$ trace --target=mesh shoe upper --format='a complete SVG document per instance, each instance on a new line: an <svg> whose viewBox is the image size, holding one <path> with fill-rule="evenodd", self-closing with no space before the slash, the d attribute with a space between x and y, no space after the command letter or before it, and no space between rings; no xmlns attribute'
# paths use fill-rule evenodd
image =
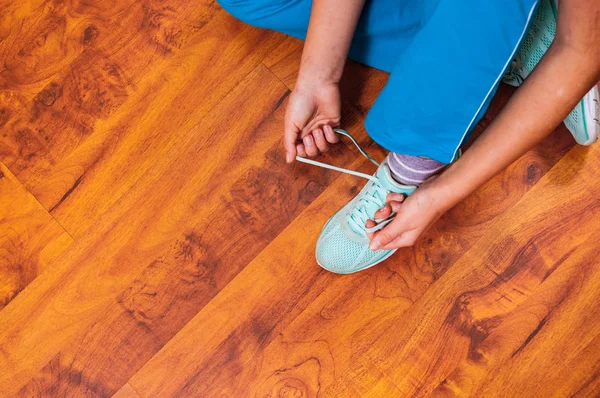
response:
<svg viewBox="0 0 600 398"><path fill-rule="evenodd" d="M554 0L541 0L538 8L527 33L523 40L517 57L513 63L510 70L504 78L504 82L513 86L519 86L535 68L550 47L556 34L557 9ZM596 141L600 130L599 118L600 114L598 86L594 86L590 91L564 120L565 125L579 144L589 145Z"/></svg>
<svg viewBox="0 0 600 398"><path fill-rule="evenodd" d="M383 250L371 251L369 247L369 239L367 238L365 224L367 219L373 219L374 213L384 205L387 194L391 192L396 192L408 195L413 192L416 187L399 184L392 179L391 174L386 162L384 162L375 174L376 181L369 181L356 197L352 200L339 211L327 222L322 231L317 242L316 253L317 262L324 268L332 272L343 274L355 272L368 268L384 260L393 254L395 250Z"/></svg>

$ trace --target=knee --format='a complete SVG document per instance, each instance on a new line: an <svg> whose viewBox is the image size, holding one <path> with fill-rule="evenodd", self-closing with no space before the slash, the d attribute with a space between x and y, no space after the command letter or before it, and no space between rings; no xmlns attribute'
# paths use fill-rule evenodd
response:
<svg viewBox="0 0 600 398"><path fill-rule="evenodd" d="M232 16L250 25L259 26L260 16L260 11L264 4L257 6L257 3L264 3L264 1L248 0L217 0L220 6Z"/></svg>

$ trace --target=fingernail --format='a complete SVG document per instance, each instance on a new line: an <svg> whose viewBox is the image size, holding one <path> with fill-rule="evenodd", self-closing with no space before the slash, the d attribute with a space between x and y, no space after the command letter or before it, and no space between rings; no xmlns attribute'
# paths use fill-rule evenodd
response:
<svg viewBox="0 0 600 398"><path fill-rule="evenodd" d="M380 245L380 241L376 238L370 243L370 249L373 251L375 251L379 249Z"/></svg>
<svg viewBox="0 0 600 398"><path fill-rule="evenodd" d="M308 136L304 138L304 144L309 147L312 147L313 143L312 141L312 137Z"/></svg>
<svg viewBox="0 0 600 398"><path fill-rule="evenodd" d="M287 153L286 156L286 161L287 163L291 163L292 159L292 157L290 153Z"/></svg>

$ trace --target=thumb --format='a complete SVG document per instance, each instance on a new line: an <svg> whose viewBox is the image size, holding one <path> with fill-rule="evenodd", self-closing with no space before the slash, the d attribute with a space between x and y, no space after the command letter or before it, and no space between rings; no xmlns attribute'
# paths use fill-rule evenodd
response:
<svg viewBox="0 0 600 398"><path fill-rule="evenodd" d="M295 125L295 124L287 120L286 121L284 127L284 137L283 141L286 152L286 162L291 163L295 159L297 152L296 148L296 144L298 137L299 131Z"/></svg>
<svg viewBox="0 0 600 398"><path fill-rule="evenodd" d="M291 95L286 110L284 125L284 146L286 150L286 161L291 164L297 154L297 150L296 145L301 131L305 128L315 112L316 107L311 98L307 98L306 95L296 90L294 90Z"/></svg>
<svg viewBox="0 0 600 398"><path fill-rule="evenodd" d="M386 245L383 246L379 249L385 250L389 250L398 249L404 247L409 247L414 245L419 235L416 230L411 230L406 232L405 232L400 235L391 241Z"/></svg>
<svg viewBox="0 0 600 398"><path fill-rule="evenodd" d="M376 233L374 237L370 243L370 249L374 251L382 248L386 246L391 242L402 236L406 231L403 224L404 224L401 219L402 218L399 213L394 220L386 226L380 231Z"/></svg>

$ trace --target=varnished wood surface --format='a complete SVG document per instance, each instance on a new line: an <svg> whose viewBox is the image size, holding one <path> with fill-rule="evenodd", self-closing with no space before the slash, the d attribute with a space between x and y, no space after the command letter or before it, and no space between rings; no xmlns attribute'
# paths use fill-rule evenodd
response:
<svg viewBox="0 0 600 398"><path fill-rule="evenodd" d="M300 164L284 165L281 141L282 120L287 97L294 84L301 50L300 41L242 24L211 1L139 0L105 1L0 1L0 246L0 396L230 397L319 396L359 397L464 396L547 397L600 396L600 274L598 270L600 219L599 147L575 147L564 126L444 216L410 249L402 250L384 264L354 275L337 276L320 269L314 261L314 242L324 222L360 188L361 180ZM379 159L386 153L370 142L361 123L385 82L387 74L350 62L343 81L344 124ZM324 160L368 172L374 171L355 150L340 143ZM502 86L478 132L485 128L513 91Z"/></svg>
<svg viewBox="0 0 600 398"><path fill-rule="evenodd" d="M6 305L73 242L72 238L59 224L22 185L2 163L0 163L0 221L0 282L0 309Z"/></svg>

